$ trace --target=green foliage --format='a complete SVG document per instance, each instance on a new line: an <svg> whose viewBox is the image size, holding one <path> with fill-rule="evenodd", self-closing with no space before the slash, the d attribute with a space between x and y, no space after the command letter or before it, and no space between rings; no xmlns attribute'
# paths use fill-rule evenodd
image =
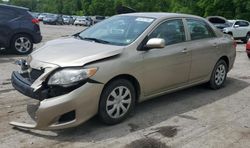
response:
<svg viewBox="0 0 250 148"><path fill-rule="evenodd" d="M242 19L250 19L250 0L188 0L128 0L10 0L9 3L15 5L27 7L34 11L43 12L47 12L64 14L77 15L105 15L110 16L116 14L115 10L118 5L123 5L128 6L135 9L140 12L172 12L185 13L199 15L204 17L208 16L215 15L223 16L229 19L235 19L233 18Z"/></svg>

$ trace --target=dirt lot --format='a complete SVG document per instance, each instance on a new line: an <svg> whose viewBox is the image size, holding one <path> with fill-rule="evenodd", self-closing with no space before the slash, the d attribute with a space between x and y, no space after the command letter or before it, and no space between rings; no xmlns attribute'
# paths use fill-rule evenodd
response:
<svg viewBox="0 0 250 148"><path fill-rule="evenodd" d="M50 131L22 130L13 128L8 123L11 121L25 121L30 119L26 112L33 109L31 105L26 106L27 103L32 103L32 101L19 93L12 88L10 80L10 75L13 70L18 70L18 67L13 64L15 60L21 58L21 56L9 55L0 55L0 147L63 147L108 147L128 147L137 148L141 147L156 148L180 147L199 148L203 147L228 148L243 148L250 147L250 62L245 53L243 44L239 44L237 50L237 58L233 70L229 73L229 77L225 88L215 91L209 89L203 86L198 86L157 98L153 100L142 103L136 109L135 115L124 122L114 126L107 126L100 123L96 117L78 127L60 131ZM44 38L43 42L62 36L73 34L83 29L82 27L66 26L47 26L41 25L42 31ZM35 48L40 47L43 43L35 46Z"/></svg>

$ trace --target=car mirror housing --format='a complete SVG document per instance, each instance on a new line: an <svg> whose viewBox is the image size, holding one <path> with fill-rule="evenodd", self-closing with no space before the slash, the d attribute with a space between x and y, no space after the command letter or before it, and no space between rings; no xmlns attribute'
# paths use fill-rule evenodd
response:
<svg viewBox="0 0 250 148"><path fill-rule="evenodd" d="M239 28L239 25L234 25L234 28Z"/></svg>
<svg viewBox="0 0 250 148"><path fill-rule="evenodd" d="M161 38L151 38L151 40L150 38L146 44L146 48L150 49L155 48L164 48L165 46L165 40Z"/></svg>

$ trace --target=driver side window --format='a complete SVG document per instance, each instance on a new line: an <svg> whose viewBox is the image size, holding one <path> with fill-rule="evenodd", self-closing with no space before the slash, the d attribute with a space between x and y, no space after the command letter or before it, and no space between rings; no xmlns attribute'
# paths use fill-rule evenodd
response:
<svg viewBox="0 0 250 148"><path fill-rule="evenodd" d="M185 42L186 40L184 27L183 23L181 19L176 19L174 20L170 20L165 22L161 24L149 35L149 39L154 38L161 38L165 40L166 45L177 44L175 43Z"/></svg>

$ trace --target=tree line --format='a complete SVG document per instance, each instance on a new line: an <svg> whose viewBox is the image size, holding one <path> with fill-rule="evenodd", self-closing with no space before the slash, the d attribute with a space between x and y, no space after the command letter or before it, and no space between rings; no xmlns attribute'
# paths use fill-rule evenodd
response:
<svg viewBox="0 0 250 148"><path fill-rule="evenodd" d="M33 11L40 12L46 12L63 14L74 15L100 15L111 16L116 14L116 10L117 6L124 5L132 8L139 12L172 12L185 13L197 15L205 17L217 15L225 17L229 19L243 19L250 20L250 0L188 0L9 0L9 4L27 7Z"/></svg>

